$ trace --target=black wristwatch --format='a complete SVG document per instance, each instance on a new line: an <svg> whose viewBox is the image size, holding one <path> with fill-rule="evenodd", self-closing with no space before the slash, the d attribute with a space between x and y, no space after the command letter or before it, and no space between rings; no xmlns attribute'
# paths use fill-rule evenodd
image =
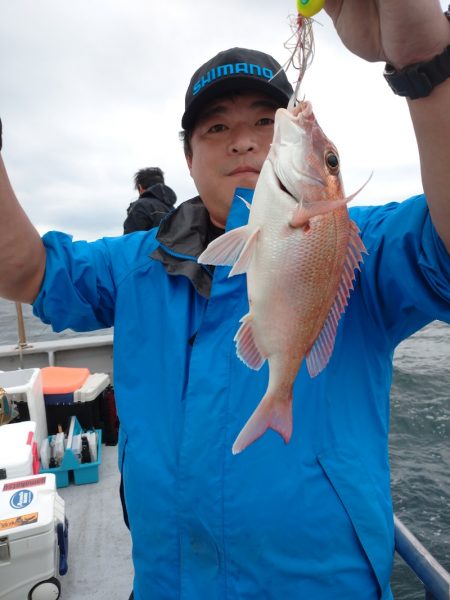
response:
<svg viewBox="0 0 450 600"><path fill-rule="evenodd" d="M429 95L435 87L450 77L450 44L443 52L427 62L416 63L403 68L397 71L393 66L387 63L383 75L391 88L395 94L412 99L416 99L425 97Z"/></svg>

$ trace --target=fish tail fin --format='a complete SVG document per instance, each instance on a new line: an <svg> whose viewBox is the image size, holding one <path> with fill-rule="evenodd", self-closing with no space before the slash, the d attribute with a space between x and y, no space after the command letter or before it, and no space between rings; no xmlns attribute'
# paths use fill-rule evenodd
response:
<svg viewBox="0 0 450 600"><path fill-rule="evenodd" d="M283 402L274 394L266 393L258 406L237 437L232 448L232 453L237 454L241 452L248 446L264 434L266 430L270 428L278 432L287 444L290 440L292 433L292 391L288 398L283 398Z"/></svg>

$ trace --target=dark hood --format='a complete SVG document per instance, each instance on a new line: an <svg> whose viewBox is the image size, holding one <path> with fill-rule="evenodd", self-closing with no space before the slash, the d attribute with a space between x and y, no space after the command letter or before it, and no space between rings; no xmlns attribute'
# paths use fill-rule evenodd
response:
<svg viewBox="0 0 450 600"><path fill-rule="evenodd" d="M175 204L177 198L175 192L171 188L166 185L161 183L157 183L147 188L138 198L150 198L155 197L168 206L171 207Z"/></svg>
<svg viewBox="0 0 450 600"><path fill-rule="evenodd" d="M176 275L183 275L189 278L198 293L205 297L209 298L213 271L211 267L198 264L196 260L210 242L221 234L223 230L214 226L210 220L209 213L201 200L199 196L184 202L164 218L160 224L156 238L160 245L152 254L152 258L162 263L169 274Z"/></svg>

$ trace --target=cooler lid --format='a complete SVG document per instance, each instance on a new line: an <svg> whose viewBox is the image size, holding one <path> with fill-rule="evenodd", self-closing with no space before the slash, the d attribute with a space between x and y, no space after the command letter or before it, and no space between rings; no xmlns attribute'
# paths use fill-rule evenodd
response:
<svg viewBox="0 0 450 600"><path fill-rule="evenodd" d="M9 468L13 466L27 464L32 454L32 447L35 437L36 423L33 421L25 421L21 422L7 424L0 427L0 468Z"/></svg>
<svg viewBox="0 0 450 600"><path fill-rule="evenodd" d="M8 536L12 540L33 536L54 528L55 512L55 500L56 488L55 475L50 473L36 475L5 480L0 480L0 537Z"/></svg>
<svg viewBox="0 0 450 600"><path fill-rule="evenodd" d="M42 383L42 387L44 395L55 394L66 394L75 392L77 389L81 388L90 374L89 368L48 367L41 368Z"/></svg>

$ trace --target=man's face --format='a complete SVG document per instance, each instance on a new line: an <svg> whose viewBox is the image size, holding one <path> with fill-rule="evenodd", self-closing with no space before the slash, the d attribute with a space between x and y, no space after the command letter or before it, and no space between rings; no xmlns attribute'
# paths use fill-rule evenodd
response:
<svg viewBox="0 0 450 600"><path fill-rule="evenodd" d="M236 187L255 188L259 173L269 150L273 135L274 114L278 106L274 100L264 94L250 92L217 99L206 106L197 120L191 139L192 156L187 157L190 174L214 224L224 228Z"/></svg>

